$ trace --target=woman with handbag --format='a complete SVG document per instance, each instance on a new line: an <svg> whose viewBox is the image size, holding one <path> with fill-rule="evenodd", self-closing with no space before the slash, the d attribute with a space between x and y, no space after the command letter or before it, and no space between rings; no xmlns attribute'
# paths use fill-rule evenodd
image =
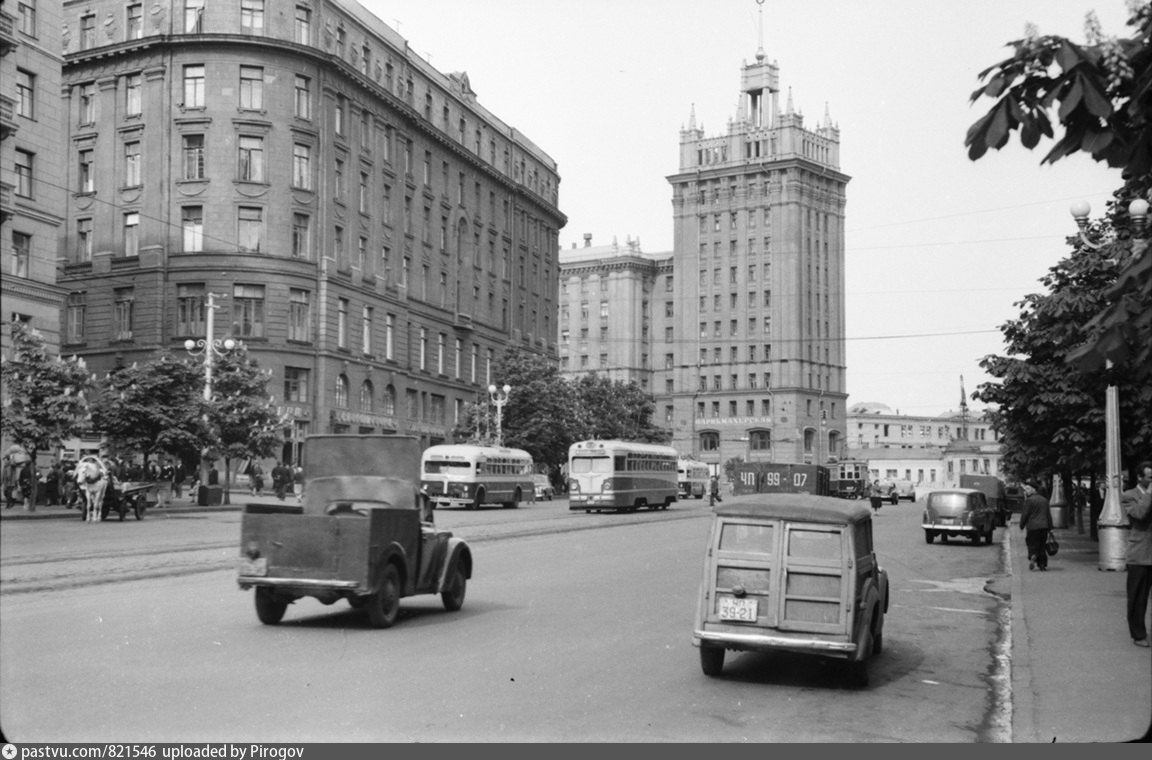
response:
<svg viewBox="0 0 1152 760"><path fill-rule="evenodd" d="M1048 499L1038 492L1033 483L1023 485L1026 497L1020 521L1020 529L1024 531L1029 560L1029 569L1046 571L1048 563L1047 545L1052 523Z"/></svg>

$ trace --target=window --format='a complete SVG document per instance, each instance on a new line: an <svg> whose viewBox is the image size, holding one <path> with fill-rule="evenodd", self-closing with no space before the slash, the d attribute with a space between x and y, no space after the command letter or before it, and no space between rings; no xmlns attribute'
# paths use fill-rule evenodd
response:
<svg viewBox="0 0 1152 760"><path fill-rule="evenodd" d="M81 50L93 49L96 45L96 17L93 13L81 16L80 23L80 34L79 45Z"/></svg>
<svg viewBox="0 0 1152 760"><path fill-rule="evenodd" d="M139 116L142 112L142 76L139 74L131 74L124 77L125 95L125 115L130 117L135 116Z"/></svg>
<svg viewBox="0 0 1152 760"><path fill-rule="evenodd" d="M15 151L15 165L16 185L14 191L15 195L27 198L33 198L33 176L34 154L18 148Z"/></svg>
<svg viewBox="0 0 1152 760"><path fill-rule="evenodd" d="M364 354L371 354L372 345L371 336L373 310L371 306L362 306L361 327L361 352Z"/></svg>
<svg viewBox="0 0 1152 760"><path fill-rule="evenodd" d="M754 451L767 451L771 450L771 431L750 431L750 448Z"/></svg>
<svg viewBox="0 0 1152 760"><path fill-rule="evenodd" d="M311 10L304 6L296 6L295 13L295 41L300 44L307 45L311 42L310 36L311 24Z"/></svg>
<svg viewBox="0 0 1152 760"><path fill-rule="evenodd" d="M205 165L204 136L200 134L182 135L183 173L183 180L201 180L205 178Z"/></svg>
<svg viewBox="0 0 1152 760"><path fill-rule="evenodd" d="M336 134L343 136L345 133L345 120L347 105L345 96L338 95L336 101L336 106L333 113L334 121L334 129Z"/></svg>
<svg viewBox="0 0 1152 760"><path fill-rule="evenodd" d="M187 252L198 252L203 250L203 206L186 206L181 209L182 216L183 250Z"/></svg>
<svg viewBox="0 0 1152 760"><path fill-rule="evenodd" d="M701 432L699 438L700 449L703 451L715 451L719 449L719 434L714 432Z"/></svg>
<svg viewBox="0 0 1152 760"><path fill-rule="evenodd" d="M288 337L289 341L310 342L311 307L309 291L300 289L290 289L289 298L289 314Z"/></svg>
<svg viewBox="0 0 1152 760"><path fill-rule="evenodd" d="M293 174L292 185L297 188L310 190L312 188L311 179L311 168L310 163L311 151L310 146L298 143L293 145Z"/></svg>
<svg viewBox="0 0 1152 760"><path fill-rule="evenodd" d="M94 123L96 119L96 92L94 84L83 84L79 86L79 125L90 125Z"/></svg>
<svg viewBox="0 0 1152 760"><path fill-rule="evenodd" d="M263 35L264 31L264 0L241 0L241 29L243 33L254 35Z"/></svg>
<svg viewBox="0 0 1152 760"><path fill-rule="evenodd" d="M65 335L67 343L78 343L83 341L85 337L86 315L86 292L74 292L67 295Z"/></svg>
<svg viewBox="0 0 1152 760"><path fill-rule="evenodd" d="M428 340L426 328L420 328L419 339L419 369L423 371L427 369L427 348Z"/></svg>
<svg viewBox="0 0 1152 760"><path fill-rule="evenodd" d="M177 288L177 317L176 334L180 336L200 336L204 334L206 329L206 306L205 287L201 284L179 284Z"/></svg>
<svg viewBox="0 0 1152 760"><path fill-rule="evenodd" d="M348 408L348 378L343 374L339 374L336 379L335 396L335 405L340 408Z"/></svg>
<svg viewBox="0 0 1152 760"><path fill-rule="evenodd" d="M365 380L361 385L359 399L359 407L360 411L372 413L373 409L373 386L370 380Z"/></svg>
<svg viewBox="0 0 1152 760"><path fill-rule="evenodd" d="M17 11L19 15L19 30L23 33L34 38L37 36L36 25L36 13L35 0L21 0L17 6Z"/></svg>
<svg viewBox="0 0 1152 760"><path fill-rule="evenodd" d="M16 115L29 119L35 119L35 75L22 69L17 69L16 78L16 96L15 111Z"/></svg>
<svg viewBox="0 0 1152 760"><path fill-rule="evenodd" d="M20 232L12 231L13 262L11 274L16 277L23 278L29 278L29 273L31 246L31 236Z"/></svg>
<svg viewBox="0 0 1152 760"><path fill-rule="evenodd" d="M342 203L344 198L344 163L343 159L336 158L333 165L334 177L333 189L335 201L336 200Z"/></svg>
<svg viewBox="0 0 1152 760"><path fill-rule="evenodd" d="M240 95L239 105L240 109L257 110L263 109L263 67L240 66Z"/></svg>
<svg viewBox="0 0 1152 760"><path fill-rule="evenodd" d="M309 370L303 368L285 367L284 394L284 400L299 403L308 403Z"/></svg>
<svg viewBox="0 0 1152 760"><path fill-rule="evenodd" d="M385 358L389 360L393 358L394 344L394 334L396 317L392 314L387 314L385 324Z"/></svg>
<svg viewBox="0 0 1152 760"><path fill-rule="evenodd" d="M363 273L367 274L368 256L368 237L360 236L358 240L356 267Z"/></svg>
<svg viewBox="0 0 1152 760"><path fill-rule="evenodd" d="M240 136L238 143L238 179L241 181L264 182L263 138L254 136Z"/></svg>
<svg viewBox="0 0 1152 760"><path fill-rule="evenodd" d="M234 286L233 300L234 306L233 323L237 333L240 337L253 337L260 338L264 337L265 323L265 287L261 285L244 285L238 284Z"/></svg>
<svg viewBox="0 0 1152 760"><path fill-rule="evenodd" d="M348 265L344 241L344 229L337 225L334 229L333 242L333 253L332 257L335 261L339 271L348 271Z"/></svg>
<svg viewBox="0 0 1152 760"><path fill-rule="evenodd" d="M203 108L205 104L205 65L186 65L183 70L184 108Z"/></svg>
<svg viewBox="0 0 1152 760"><path fill-rule="evenodd" d="M140 215L137 211L124 214L123 234L124 246L123 255L127 257L135 257L139 255L139 227Z"/></svg>
<svg viewBox="0 0 1152 760"><path fill-rule="evenodd" d="M262 209L258 207L243 207L238 208L238 219L237 238L240 251L245 252L260 252L263 234L263 218Z"/></svg>
<svg viewBox="0 0 1152 760"><path fill-rule="evenodd" d="M124 150L124 186L129 187L136 187L142 185L140 142L136 141L125 143Z"/></svg>
<svg viewBox="0 0 1152 760"><path fill-rule="evenodd" d="M89 218L77 220L77 237L76 262L90 262L92 259L94 244L93 227L93 220Z"/></svg>
<svg viewBox="0 0 1152 760"><path fill-rule="evenodd" d="M142 7L140 3L134 3L128 5L126 9L126 40L142 39L143 35Z"/></svg>
<svg viewBox="0 0 1152 760"><path fill-rule="evenodd" d="M134 304L134 288L115 288L114 295L114 308L113 317L116 340L132 340L132 335Z"/></svg>
<svg viewBox="0 0 1152 760"><path fill-rule="evenodd" d="M294 213L293 218L291 256L296 259L311 260L310 231L310 216L306 214Z"/></svg>
<svg viewBox="0 0 1152 760"><path fill-rule="evenodd" d="M90 149L81 149L78 154L78 191L82 193L89 193L94 192L94 150Z"/></svg>
<svg viewBox="0 0 1152 760"><path fill-rule="evenodd" d="M338 301L337 326L337 346L340 348L347 348L347 321L349 300L341 298Z"/></svg>
<svg viewBox="0 0 1152 760"><path fill-rule="evenodd" d="M311 120L312 116L311 97L311 79L305 76L295 75L295 89L294 110L295 116L302 119Z"/></svg>
<svg viewBox="0 0 1152 760"><path fill-rule="evenodd" d="M199 34L202 30L202 22L205 0L184 0L184 32L188 34Z"/></svg>
<svg viewBox="0 0 1152 760"><path fill-rule="evenodd" d="M365 214L369 213L370 206L369 187L369 176L367 172L360 172L359 177L359 186L358 205L360 213Z"/></svg>

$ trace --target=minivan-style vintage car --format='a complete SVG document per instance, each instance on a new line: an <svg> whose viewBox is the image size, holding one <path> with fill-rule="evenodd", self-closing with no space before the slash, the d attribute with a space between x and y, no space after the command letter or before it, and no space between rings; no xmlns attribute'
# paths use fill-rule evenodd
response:
<svg viewBox="0 0 1152 760"><path fill-rule="evenodd" d="M967 537L975 544L992 543L998 512L988 502L983 492L970 488L955 488L931 491L927 494L922 524L926 542L931 544L938 535L943 543L952 537Z"/></svg>
<svg viewBox="0 0 1152 760"><path fill-rule="evenodd" d="M814 655L845 661L855 682L867 682L867 662L883 650L883 627L889 599L889 575L878 564L872 541L872 510L864 504L832 497L792 493L786 494L751 494L716 506L706 554L692 640L699 649L702 671L709 676L721 675L726 650L767 652L778 651Z"/></svg>

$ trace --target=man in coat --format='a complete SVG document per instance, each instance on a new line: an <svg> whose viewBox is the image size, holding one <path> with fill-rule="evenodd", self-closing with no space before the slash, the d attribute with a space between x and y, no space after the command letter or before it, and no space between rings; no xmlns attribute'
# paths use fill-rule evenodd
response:
<svg viewBox="0 0 1152 760"><path fill-rule="evenodd" d="M1048 499L1039 492L1034 483L1026 483L1023 488L1026 496L1020 522L1020 528L1024 531L1029 560L1029 569L1046 571L1048 559L1046 548L1047 538L1052 525Z"/></svg>
<svg viewBox="0 0 1152 760"><path fill-rule="evenodd" d="M1144 461L1136 468L1137 483L1135 487L1123 492L1121 496L1121 508L1130 522L1126 556L1127 622L1134 644L1146 648L1150 646L1145 617L1152 589L1152 461Z"/></svg>

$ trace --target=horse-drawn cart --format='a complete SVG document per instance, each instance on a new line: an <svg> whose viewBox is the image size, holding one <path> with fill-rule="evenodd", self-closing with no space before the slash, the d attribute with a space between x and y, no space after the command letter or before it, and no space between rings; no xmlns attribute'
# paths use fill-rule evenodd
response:
<svg viewBox="0 0 1152 760"><path fill-rule="evenodd" d="M97 457L87 456L82 458L77 468L77 482L82 492L83 501L87 503L89 499L96 499L100 505L99 521L103 521L114 511L118 513L120 522L124 520L128 513L132 512L137 520L141 520L147 507L157 502L157 483L149 482L121 481L110 475L103 463ZM94 517L89 514L89 508L81 507L81 520L92 521ZM100 482L103 486L98 489L93 486Z"/></svg>

